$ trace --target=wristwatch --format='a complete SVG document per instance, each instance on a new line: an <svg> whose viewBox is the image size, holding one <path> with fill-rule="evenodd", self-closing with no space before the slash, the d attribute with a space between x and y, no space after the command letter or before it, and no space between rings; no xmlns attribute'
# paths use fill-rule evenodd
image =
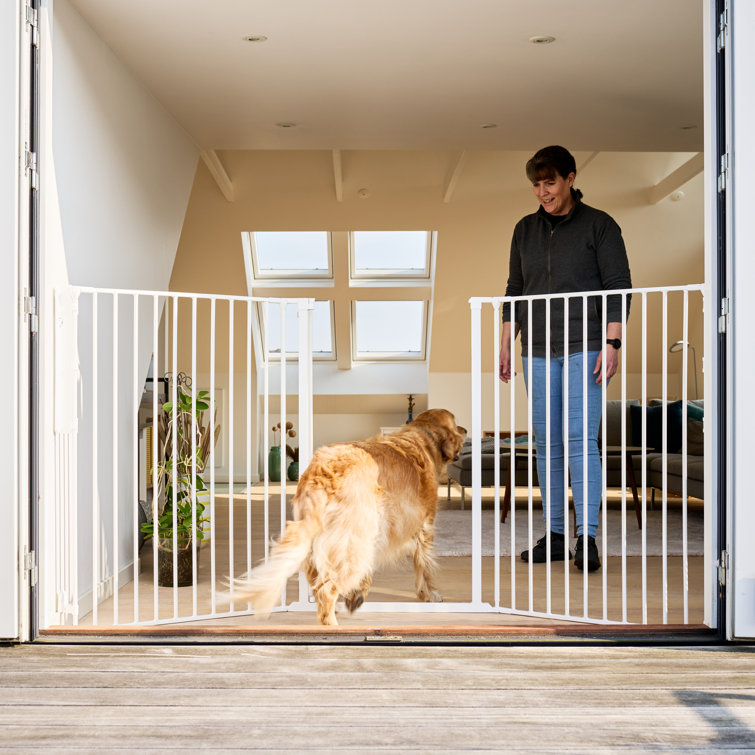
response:
<svg viewBox="0 0 755 755"><path fill-rule="evenodd" d="M606 343L612 346L617 350L620 349L622 343L620 339L616 338L612 339L607 339Z"/></svg>

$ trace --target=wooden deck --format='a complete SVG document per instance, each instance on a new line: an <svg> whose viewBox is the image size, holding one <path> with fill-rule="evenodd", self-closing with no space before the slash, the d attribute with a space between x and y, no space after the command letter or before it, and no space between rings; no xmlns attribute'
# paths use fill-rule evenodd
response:
<svg viewBox="0 0 755 755"><path fill-rule="evenodd" d="M155 646L35 645L0 647L0 749L16 752L174 752L193 749L231 753L261 750L268 752L531 752L544 753L587 752L712 751L741 752L755 750L755 649L748 647L636 647L600 646L428 647L370 646L326 647L314 645Z"/></svg>

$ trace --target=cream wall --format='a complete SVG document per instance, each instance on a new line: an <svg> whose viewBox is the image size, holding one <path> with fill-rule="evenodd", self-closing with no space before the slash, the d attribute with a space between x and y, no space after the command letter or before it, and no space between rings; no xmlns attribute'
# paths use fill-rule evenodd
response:
<svg viewBox="0 0 755 755"><path fill-rule="evenodd" d="M537 208L523 170L529 152L470 151L449 202L443 200L459 154L447 151L343 152L343 202L336 199L332 155L326 151L222 151L218 154L234 186L235 202L226 202L203 163L198 166L171 280L172 290L246 294L241 232L255 230L338 230L437 229L438 239L427 406L447 406L463 419L469 416L469 296L502 296L506 286L510 237L517 219ZM647 191L690 158L690 154L644 153L582 153L575 153L578 166L576 185L584 191L585 201L611 213L623 229L635 287L703 282L703 178L700 174L681 187L686 196L676 203L667 198L650 205ZM392 424L391 413L364 412L344 395L344 412L327 416L327 428L318 438L324 441L373 435L379 425ZM632 314L625 352L636 356L628 366L629 375L639 372L639 318ZM690 340L702 356L701 312L690 313ZM648 372L659 374L663 345L658 342L649 355ZM650 308L649 338L659 332L660 316ZM679 355L669 355L669 371L680 371ZM483 344L490 344L492 329L488 323L483 330ZM670 378L669 394L679 394L678 378ZM315 420L316 446L319 427L326 418L324 413ZM637 380L630 380L627 389L636 392ZM367 189L368 198L360 198L359 190ZM315 393L327 393L315 383Z"/></svg>

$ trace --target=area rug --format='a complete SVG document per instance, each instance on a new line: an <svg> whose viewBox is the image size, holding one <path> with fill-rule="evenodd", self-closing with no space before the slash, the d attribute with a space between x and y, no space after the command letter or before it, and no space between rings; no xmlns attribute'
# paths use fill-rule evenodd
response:
<svg viewBox="0 0 755 755"><path fill-rule="evenodd" d="M440 556L469 556L472 552L472 514L470 510L456 510L442 509L437 514L435 532L435 555ZM646 540L646 552L648 556L662 556L662 515L660 510L647 511ZM688 511L687 530L688 556L703 556L703 511ZM667 555L683 555L681 511L669 510L667 517ZM607 529L607 556L620 556L622 552L621 543L621 511L609 509ZM626 552L628 556L642 556L642 531L638 529L633 509L628 509L626 520ZM493 510L482 510L482 556L494 556L495 517ZM527 512L517 510L515 521L515 537L514 552L518 554L529 547ZM511 524L508 520L500 526L500 552L504 557L511 554ZM533 545L544 533L544 523L541 511L536 509L533 513ZM601 529L599 528L597 538L599 549L603 550Z"/></svg>

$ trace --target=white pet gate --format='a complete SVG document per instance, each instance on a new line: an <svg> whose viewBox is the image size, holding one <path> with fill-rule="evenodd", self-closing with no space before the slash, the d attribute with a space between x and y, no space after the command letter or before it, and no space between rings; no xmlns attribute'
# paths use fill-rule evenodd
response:
<svg viewBox="0 0 755 755"><path fill-rule="evenodd" d="M302 470L312 454L312 361L310 329L313 301L156 292L71 288L56 295L56 334L53 516L45 527L47 568L43 568L43 625L144 625L224 618L252 613L249 606L221 602L227 582L267 556L270 539L282 530L286 517L286 485L270 481L270 427L295 421ZM631 390L645 408L653 397L667 405L676 396L683 404L682 449L660 449L664 477L654 513L646 473L649 452L645 419L641 429L641 507L644 526L635 552L626 478L618 490L609 490L603 480L604 501L599 538L604 568L588 576L566 562L527 565L517 555L542 534L530 431L524 449L514 440L525 391L516 381L504 387L496 377L503 299L471 299L473 506L460 528L469 532L469 557L442 561L444 569L462 570L468 587L459 600L428 604L410 600L368 600L359 612L501 613L601 623L703 623L708 526L693 529L689 521L711 518L710 507L670 493L665 483L668 460L679 450L686 478L689 334L702 332L702 286L636 290L617 383L623 403ZM190 470L190 526L202 528L202 539L191 540L187 586L180 586L177 542L167 557L167 586L160 585L160 550L157 537L142 543L142 525L155 518L162 502L154 499L155 470L167 460L161 456L158 418L167 399L174 418L181 391L194 405L207 394L203 424L212 439L198 485L196 464ZM510 477L511 511L507 524L499 525L505 475L498 470L506 454L509 469L525 468L530 484L523 489ZM487 429L495 439L495 485L484 493L481 484L481 437ZM307 584L301 574L294 594L282 594L279 611L314 611ZM683 342L681 381L669 372L669 339ZM177 524L178 493L165 505L170 523ZM191 420L191 457L195 459L197 423ZM618 452L625 461L633 444L626 441ZM453 509L443 508L438 515L439 528ZM531 429L531 400L522 420ZM174 492L179 487L176 470L170 472ZM530 309L536 297L519 297ZM626 312L629 292L620 292ZM605 309L606 294L596 293ZM589 293L579 295L586 308Z"/></svg>

